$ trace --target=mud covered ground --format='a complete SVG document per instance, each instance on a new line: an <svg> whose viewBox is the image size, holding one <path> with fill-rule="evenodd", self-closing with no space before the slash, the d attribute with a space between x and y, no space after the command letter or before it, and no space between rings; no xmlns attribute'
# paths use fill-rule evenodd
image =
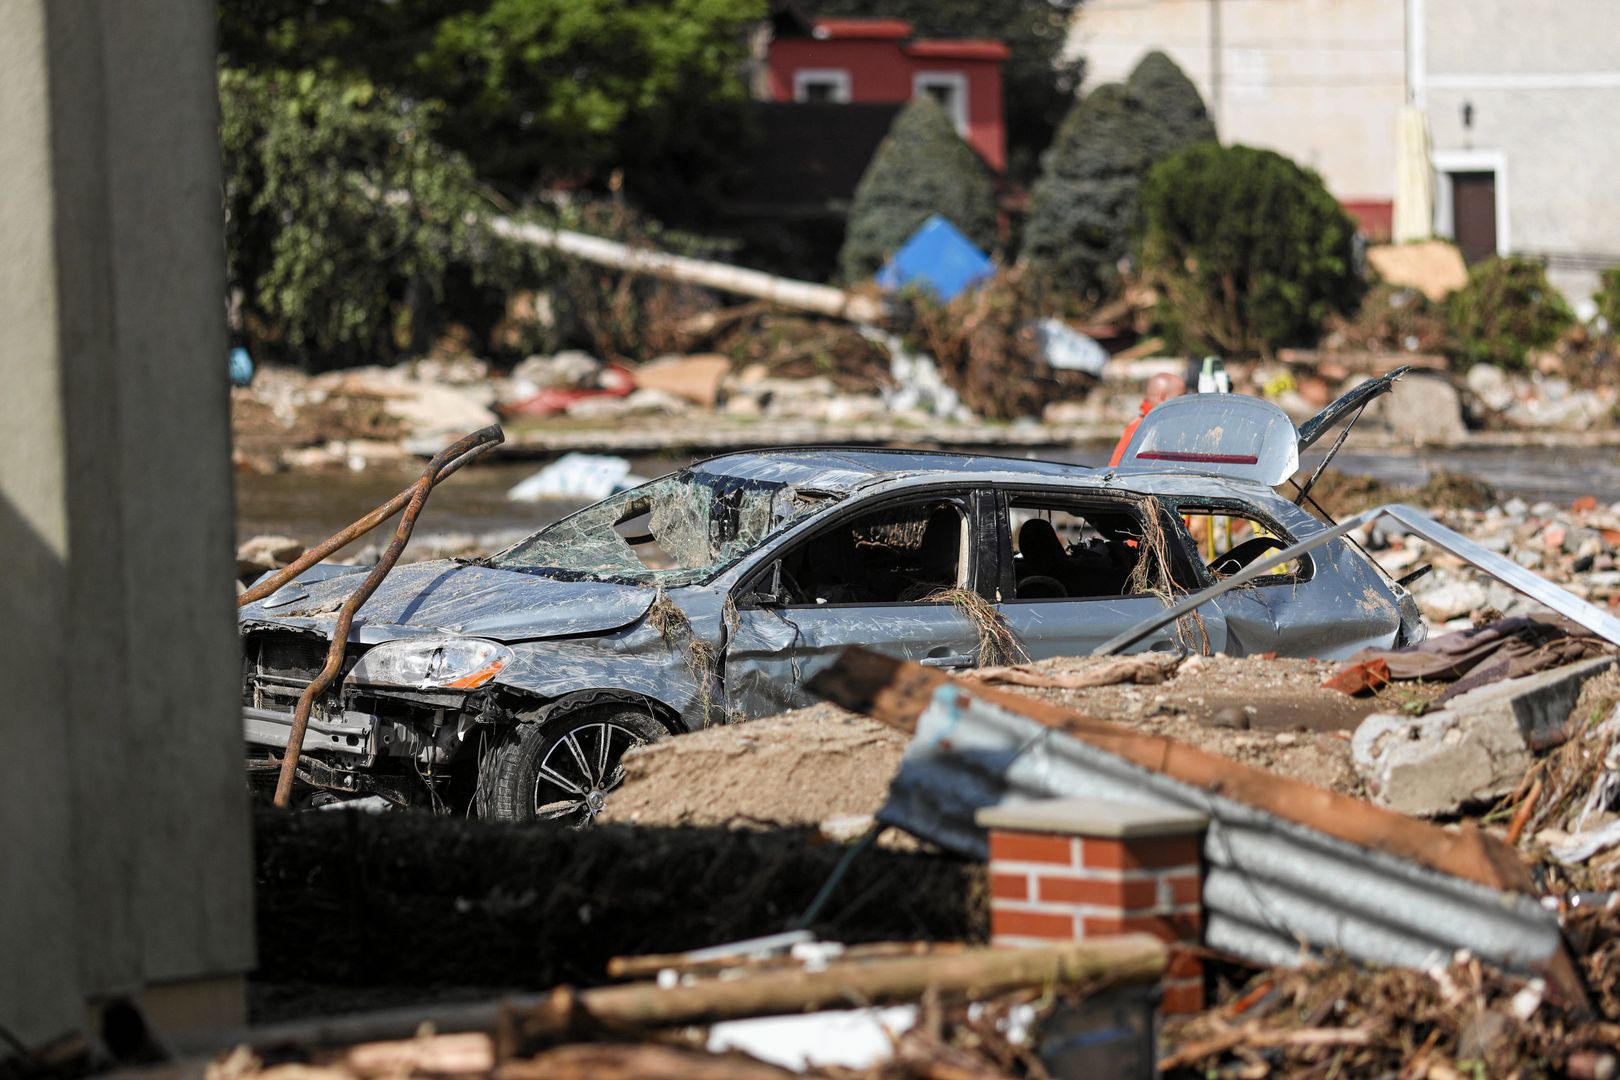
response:
<svg viewBox="0 0 1620 1080"><path fill-rule="evenodd" d="M824 704L763 719L714 728L633 751L625 758L627 781L611 798L605 819L626 825L751 827L814 826L833 838L845 838L881 806L906 745L906 736L874 721ZM1364 794L1351 764L1349 732L1372 712L1398 712L1435 696L1441 688L1412 683L1389 687L1376 696L1352 698L1320 685L1338 665L1314 660L1213 657L1188 659L1167 682L1149 685L1119 685L1081 690L998 687L1184 742L1249 765L1348 794ZM1084 672L1097 661L1055 660L1032 665L1035 671L1063 676Z"/></svg>

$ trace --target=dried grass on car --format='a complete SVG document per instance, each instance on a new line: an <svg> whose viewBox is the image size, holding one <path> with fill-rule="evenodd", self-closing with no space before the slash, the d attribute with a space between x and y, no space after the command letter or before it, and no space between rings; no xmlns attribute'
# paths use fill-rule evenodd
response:
<svg viewBox="0 0 1620 1080"><path fill-rule="evenodd" d="M1029 656L997 608L978 593L963 588L952 588L932 592L923 598L923 603L951 603L973 626L977 635L976 657L979 665L1009 665L1029 661Z"/></svg>

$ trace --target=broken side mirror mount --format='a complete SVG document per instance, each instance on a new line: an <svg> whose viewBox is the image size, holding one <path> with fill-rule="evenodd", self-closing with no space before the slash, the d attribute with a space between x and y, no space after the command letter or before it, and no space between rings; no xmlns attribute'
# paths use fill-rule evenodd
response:
<svg viewBox="0 0 1620 1080"><path fill-rule="evenodd" d="M748 607L773 607L783 604L782 587L783 570L781 560L775 560L764 578L756 581L741 597L742 605Z"/></svg>

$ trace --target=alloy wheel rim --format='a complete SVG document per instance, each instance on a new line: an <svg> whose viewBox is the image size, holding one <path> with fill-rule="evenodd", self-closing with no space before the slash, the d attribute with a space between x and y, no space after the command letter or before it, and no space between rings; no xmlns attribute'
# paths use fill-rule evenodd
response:
<svg viewBox="0 0 1620 1080"><path fill-rule="evenodd" d="M606 796L623 782L625 774L620 761L625 750L644 741L635 732L619 724L603 721L575 727L550 747L538 765L533 800L535 816L543 820L571 820L574 825L587 825L593 822L605 806Z"/></svg>

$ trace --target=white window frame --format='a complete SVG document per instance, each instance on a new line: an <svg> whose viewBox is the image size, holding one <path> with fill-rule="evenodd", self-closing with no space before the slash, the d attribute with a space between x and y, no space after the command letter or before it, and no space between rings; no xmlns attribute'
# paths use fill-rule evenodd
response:
<svg viewBox="0 0 1620 1080"><path fill-rule="evenodd" d="M953 125L960 136L966 138L969 129L968 118L968 79L964 73L947 71L918 71L913 75L913 98L924 96L930 86L949 87L955 91L950 115Z"/></svg>
<svg viewBox="0 0 1620 1080"><path fill-rule="evenodd" d="M846 69L820 68L806 68L795 71L793 78L793 100L797 103L804 103L808 101L807 89L810 84L831 84L833 89L831 99L835 103L846 104L851 101L851 75Z"/></svg>
<svg viewBox="0 0 1620 1080"><path fill-rule="evenodd" d="M1433 151L1432 162L1435 173L1434 231L1436 236L1454 241L1454 198L1451 174L1461 172L1490 172L1494 174L1495 198L1496 254L1502 257L1510 253L1509 231L1510 225L1506 155L1502 150L1472 150Z"/></svg>

